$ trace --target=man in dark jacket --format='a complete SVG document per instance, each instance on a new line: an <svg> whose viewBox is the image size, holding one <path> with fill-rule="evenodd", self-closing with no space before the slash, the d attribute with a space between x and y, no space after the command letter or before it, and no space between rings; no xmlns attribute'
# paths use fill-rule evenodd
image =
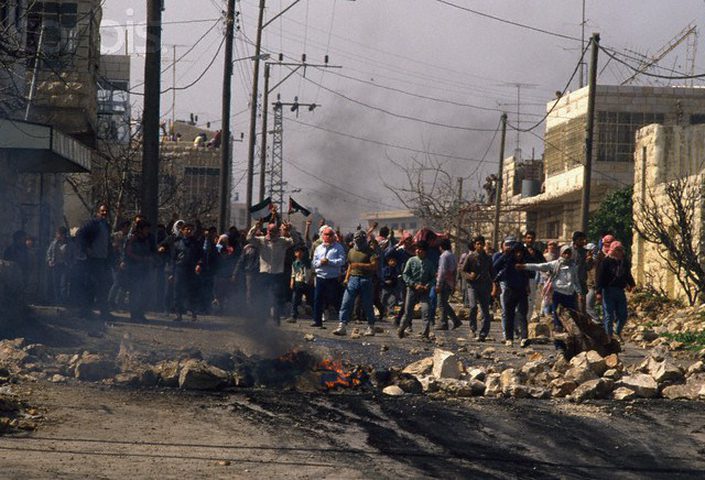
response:
<svg viewBox="0 0 705 480"><path fill-rule="evenodd" d="M522 243L514 243L510 250L498 257L493 266L498 275L498 280L505 283L502 293L503 299L502 303L504 311L503 319L504 323L505 345L513 346L515 320L518 324L521 340L520 347L528 346L527 331L527 323L529 280L533 272L520 271L515 266L525 262L525 248Z"/></svg>
<svg viewBox="0 0 705 480"><path fill-rule="evenodd" d="M186 310L184 301L188 300L189 308L192 313L192 320L196 321L197 315L199 287L198 276L200 272L200 263L203 253L202 243L193 236L194 225L186 224L181 228L181 236L175 241L173 251L175 303L176 313L175 321L181 321L183 314Z"/></svg>
<svg viewBox="0 0 705 480"><path fill-rule="evenodd" d="M84 290L84 315L88 315L94 304L100 312L101 318L106 319L111 319L108 307L107 298L111 283L111 244L110 227L108 223L109 207L101 202L98 206L96 216L84 224L78 232L77 237L83 263L85 284L82 286Z"/></svg>
<svg viewBox="0 0 705 480"><path fill-rule="evenodd" d="M491 258L485 253L485 240L483 236L478 236L473 239L473 251L469 253L463 265L463 275L467 283L467 297L470 310L469 317L470 327L477 341L484 341L489 332L492 318L490 311L492 284L495 274ZM483 315L482 325L479 333L477 333L477 321L478 307Z"/></svg>

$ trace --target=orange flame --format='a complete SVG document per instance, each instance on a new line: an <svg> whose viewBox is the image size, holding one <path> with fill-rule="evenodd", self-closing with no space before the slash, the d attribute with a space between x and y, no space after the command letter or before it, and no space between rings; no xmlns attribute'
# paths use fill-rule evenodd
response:
<svg viewBox="0 0 705 480"><path fill-rule="evenodd" d="M346 371L341 361L325 359L318 365L318 369L324 372L322 376L322 382L329 391L338 387L347 388L357 387L363 383L363 372L359 369L354 369L351 371Z"/></svg>

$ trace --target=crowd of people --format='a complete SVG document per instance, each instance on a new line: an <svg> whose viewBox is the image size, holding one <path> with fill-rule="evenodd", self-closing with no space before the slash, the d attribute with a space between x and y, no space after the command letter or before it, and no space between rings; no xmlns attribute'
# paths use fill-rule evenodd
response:
<svg viewBox="0 0 705 480"><path fill-rule="evenodd" d="M413 320L420 312L420 336L429 339L432 327L439 330L457 329L463 324L450 300L455 293L469 310L468 323L475 340L482 342L488 337L495 312L500 310L503 341L511 346L517 338L520 347L528 346L528 322L540 316L552 316L555 331L560 331L559 308L574 310L603 325L608 336L620 339L627 317L626 291L636 286L623 245L608 232L594 245L583 232L574 232L571 243L538 242L534 232L526 232L522 239L507 236L496 253L491 242L479 235L468 242L455 238L456 246L468 245L459 258L453 252L450 235L424 228L414 233L394 231L375 225L345 235L322 221L312 236L310 220L301 233L274 211L269 221L259 220L246 232L231 226L225 233L174 217L168 225L152 226L142 215L120 223L111 231L108 205L100 204L94 217L70 234L65 227L58 228L45 256L52 303L76 306L81 314L91 318L97 310L101 319L110 319L114 310L128 309L132 321L144 322L146 310L173 315L173 321L182 321L186 312L194 322L200 314L235 314L274 323L299 321L304 314L311 317L311 327L322 328L337 321L333 334L344 337L352 320L367 322L363 335L374 336L376 321L393 321L400 339L411 333ZM12 244L4 251L4 259L19 263L23 282L28 282L30 238L23 232L15 232ZM555 348L564 348L559 340Z"/></svg>

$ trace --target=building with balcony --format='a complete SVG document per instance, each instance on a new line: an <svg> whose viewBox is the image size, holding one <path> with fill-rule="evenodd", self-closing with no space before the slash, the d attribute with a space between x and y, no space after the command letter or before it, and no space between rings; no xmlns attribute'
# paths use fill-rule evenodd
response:
<svg viewBox="0 0 705 480"><path fill-rule="evenodd" d="M596 94L590 211L595 211L606 194L633 185L635 136L637 130L652 123L686 126L705 122L705 88L681 87L612 86L598 85ZM517 200L516 205L526 212L527 228L536 230L540 238L566 241L571 238L572 232L580 228L580 205L583 186L583 172L588 91L586 86L547 104L548 116L546 120L543 187L541 194Z"/></svg>

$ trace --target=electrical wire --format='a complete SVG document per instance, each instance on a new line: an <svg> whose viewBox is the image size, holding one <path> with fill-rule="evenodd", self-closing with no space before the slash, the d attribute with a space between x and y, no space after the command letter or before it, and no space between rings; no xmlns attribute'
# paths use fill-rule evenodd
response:
<svg viewBox="0 0 705 480"><path fill-rule="evenodd" d="M486 18L503 23L556 37L573 41L582 42L582 39L536 27L510 20L482 12L459 5L446 0L435 0L439 3Z"/></svg>
<svg viewBox="0 0 705 480"><path fill-rule="evenodd" d="M210 22L216 20L220 20L220 18L209 18L207 19L179 20L180 21L165 21L161 22L161 25L169 25L186 24L203 23ZM118 24L102 25L98 28L103 29L107 29L117 27L125 27L142 26L146 26L148 22L142 22L138 23L132 23Z"/></svg>
<svg viewBox="0 0 705 480"><path fill-rule="evenodd" d="M508 123L506 124L515 131L523 132L527 132L532 131L543 123L546 119L554 110L558 104L560 98L564 96L568 90L583 61L585 54L592 43L592 39L586 46L583 50L580 58L574 69L573 73L568 80L564 88L561 92L559 99L556 99L550 109L546 113L541 120L537 122L530 127L525 129L520 127L519 125L514 126Z"/></svg>
<svg viewBox="0 0 705 480"><path fill-rule="evenodd" d="M352 98L342 93L327 87L311 79L296 71L298 75L308 82L320 87L321 89L357 105L373 110L378 111L387 115L402 119L439 127L457 130L486 132L493 131L492 129L469 127L448 124L419 118L397 113L380 107L374 106Z"/></svg>

